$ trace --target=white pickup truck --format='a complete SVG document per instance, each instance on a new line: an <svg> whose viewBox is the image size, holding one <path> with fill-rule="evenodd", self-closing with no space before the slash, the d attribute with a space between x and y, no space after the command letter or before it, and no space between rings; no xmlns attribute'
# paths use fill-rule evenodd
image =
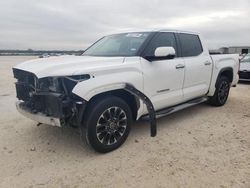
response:
<svg viewBox="0 0 250 188"><path fill-rule="evenodd" d="M40 123L58 126L71 126L80 128L81 134L97 152L109 152L121 146L128 136L132 121L147 117L150 123L151 136L156 136L156 118L167 115L187 107L207 101L214 106L223 106L227 100L231 86L236 86L238 79L239 59L238 55L210 55L200 35L196 33L171 30L162 30L146 32L136 32L116 34L103 37L91 46L80 56L66 56L37 59L21 63L13 68L14 76L17 80L16 89L18 100L16 104L18 111L25 116Z"/></svg>

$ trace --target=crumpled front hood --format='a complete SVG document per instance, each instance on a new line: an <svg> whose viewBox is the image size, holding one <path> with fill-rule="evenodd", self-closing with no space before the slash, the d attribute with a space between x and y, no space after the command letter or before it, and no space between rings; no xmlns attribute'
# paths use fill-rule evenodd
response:
<svg viewBox="0 0 250 188"><path fill-rule="evenodd" d="M58 57L53 57L37 59L27 61L17 65L14 68L26 71L33 73L39 78L51 76L65 76L74 75L82 73L86 73L99 70L102 69L109 69L109 67L111 67L118 66L122 64L124 60L124 57L105 57L83 56L60 56Z"/></svg>
<svg viewBox="0 0 250 188"><path fill-rule="evenodd" d="M247 63L240 63L240 70L242 71L247 70L245 71L250 71L250 62L245 62Z"/></svg>

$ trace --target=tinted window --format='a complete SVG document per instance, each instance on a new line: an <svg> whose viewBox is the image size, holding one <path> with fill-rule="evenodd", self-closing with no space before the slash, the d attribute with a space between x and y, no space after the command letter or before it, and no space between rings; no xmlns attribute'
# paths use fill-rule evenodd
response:
<svg viewBox="0 0 250 188"><path fill-rule="evenodd" d="M182 57L185 57L196 56L202 53L203 49L198 35L186 34L179 34L179 37L181 45Z"/></svg>
<svg viewBox="0 0 250 188"><path fill-rule="evenodd" d="M173 47L175 50L177 54L177 48L175 36L173 33L166 33L160 32L162 33L158 33L152 40L148 46L145 52L146 56L154 56L155 49L158 47Z"/></svg>

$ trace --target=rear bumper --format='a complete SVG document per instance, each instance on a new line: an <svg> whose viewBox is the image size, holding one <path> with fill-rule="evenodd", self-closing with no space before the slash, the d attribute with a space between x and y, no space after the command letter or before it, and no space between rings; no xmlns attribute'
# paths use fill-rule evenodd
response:
<svg viewBox="0 0 250 188"><path fill-rule="evenodd" d="M250 71L239 71L239 80L244 81L250 81Z"/></svg>
<svg viewBox="0 0 250 188"><path fill-rule="evenodd" d="M249 79L244 79L240 78L239 81L250 81L250 77Z"/></svg>
<svg viewBox="0 0 250 188"><path fill-rule="evenodd" d="M23 102L17 101L16 103L16 107L19 112L20 113L24 116L28 118L38 122L41 123L49 125L61 127L61 122L60 118L53 117L49 116L47 116L39 112L37 113L33 113L27 108L25 106Z"/></svg>

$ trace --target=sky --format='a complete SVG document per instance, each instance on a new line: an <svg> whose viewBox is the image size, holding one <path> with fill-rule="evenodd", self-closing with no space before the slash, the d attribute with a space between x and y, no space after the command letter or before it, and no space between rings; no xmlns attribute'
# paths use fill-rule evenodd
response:
<svg viewBox="0 0 250 188"><path fill-rule="evenodd" d="M250 0L176 0L172 1L166 0L0 0L0 49L34 49L51 50L55 49L62 50L83 50L102 36L114 33L133 31L137 31L163 29L174 29L192 31L198 32L202 34L209 48L213 49L225 46L246 45L250 46Z"/></svg>

